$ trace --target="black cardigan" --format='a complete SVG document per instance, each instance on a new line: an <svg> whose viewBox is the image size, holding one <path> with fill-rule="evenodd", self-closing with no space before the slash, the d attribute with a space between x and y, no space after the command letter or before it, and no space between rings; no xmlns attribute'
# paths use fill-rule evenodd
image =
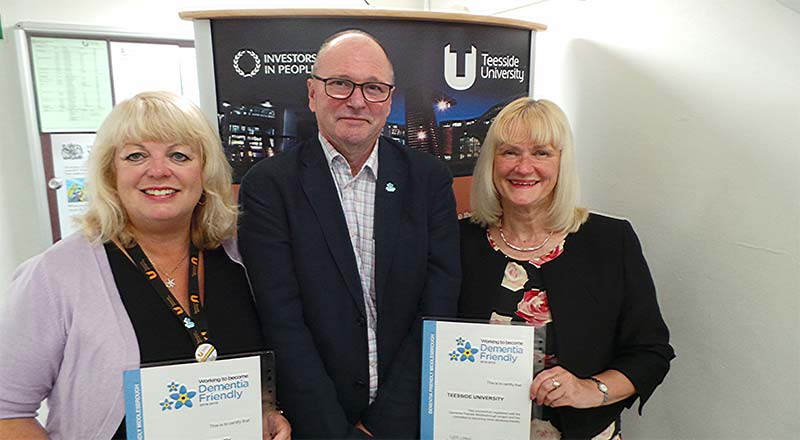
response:
<svg viewBox="0 0 800 440"><path fill-rule="evenodd" d="M562 438L591 438L617 419L624 407L631 407L636 398L640 399L639 411L669 370L669 363L675 354L669 343L669 332L659 310L654 285L638 239L629 222L590 213L589 219L578 231L567 236L563 254L542 266L542 278L547 291L554 328L559 365L582 379L612 369L622 372L635 386L636 394L630 398L614 404L590 409L556 408L561 422ZM459 308L460 317L488 320L488 316L476 316L476 305L486 293L487 275L486 248L486 230L466 220L461 222L462 287Z"/></svg>

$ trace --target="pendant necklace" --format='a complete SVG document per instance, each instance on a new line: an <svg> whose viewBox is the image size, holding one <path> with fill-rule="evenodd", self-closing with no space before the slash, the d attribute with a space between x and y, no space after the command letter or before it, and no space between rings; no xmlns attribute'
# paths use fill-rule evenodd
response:
<svg viewBox="0 0 800 440"><path fill-rule="evenodd" d="M503 242L510 248L519 252L531 252L536 251L542 249L546 245L553 234L552 230L539 245L532 247L527 248L523 247L519 247L514 245L507 240L504 234L501 220L499 227L499 234Z"/></svg>
<svg viewBox="0 0 800 440"><path fill-rule="evenodd" d="M165 274L167 279L164 283L167 288L172 289L176 286L175 278L173 274L184 261L185 261L189 254L187 250L187 253L185 254L171 271L161 270ZM156 266L154 262L153 261L153 265ZM159 269L158 267L155 268Z"/></svg>

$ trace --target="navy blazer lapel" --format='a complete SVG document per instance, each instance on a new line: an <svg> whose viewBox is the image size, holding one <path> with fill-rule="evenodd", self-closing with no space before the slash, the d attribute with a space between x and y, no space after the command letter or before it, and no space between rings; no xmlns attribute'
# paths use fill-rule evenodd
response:
<svg viewBox="0 0 800 440"><path fill-rule="evenodd" d="M399 232L399 225L405 221L405 207L411 194L411 189L408 180L408 164L398 147L381 138L378 157L378 165L379 173L376 184L374 219L376 267L375 272L375 282L377 301L377 307L379 311L393 257L397 249L397 243Z"/></svg>
<svg viewBox="0 0 800 440"><path fill-rule="evenodd" d="M323 231L329 249L360 312L366 316L365 308L359 273L343 210L338 195L327 161L319 141L316 139L303 145L300 154L302 164L300 178L302 188L305 193Z"/></svg>

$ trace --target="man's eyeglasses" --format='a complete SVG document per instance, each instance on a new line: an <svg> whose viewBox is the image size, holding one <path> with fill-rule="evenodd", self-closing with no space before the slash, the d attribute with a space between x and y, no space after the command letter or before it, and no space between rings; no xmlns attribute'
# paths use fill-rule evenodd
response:
<svg viewBox="0 0 800 440"><path fill-rule="evenodd" d="M376 103L384 102L389 99L392 89L396 86L381 82L374 82L358 83L342 78L324 78L314 75L310 75L312 78L323 82L326 94L331 98L343 100L350 98L356 86L360 88L365 100L369 102Z"/></svg>

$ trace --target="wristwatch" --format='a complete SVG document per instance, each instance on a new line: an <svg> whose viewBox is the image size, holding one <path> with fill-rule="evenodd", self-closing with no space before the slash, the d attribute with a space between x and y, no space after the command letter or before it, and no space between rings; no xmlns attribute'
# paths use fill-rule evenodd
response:
<svg viewBox="0 0 800 440"><path fill-rule="evenodd" d="M609 398L608 389L607 385L603 382L595 377L590 377L587 379L589 379L596 383L597 385L598 390L603 394L603 398L602 405L604 405L608 402Z"/></svg>

